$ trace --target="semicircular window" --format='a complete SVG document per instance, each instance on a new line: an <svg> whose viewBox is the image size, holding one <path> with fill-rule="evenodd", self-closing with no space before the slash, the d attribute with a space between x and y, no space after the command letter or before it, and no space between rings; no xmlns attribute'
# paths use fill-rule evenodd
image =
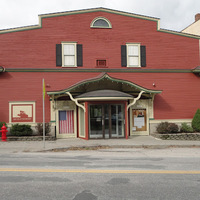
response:
<svg viewBox="0 0 200 200"><path fill-rule="evenodd" d="M97 17L99 18L96 18L92 21L91 26L93 28L112 28L112 26L110 22L110 21L105 18L101 17Z"/></svg>

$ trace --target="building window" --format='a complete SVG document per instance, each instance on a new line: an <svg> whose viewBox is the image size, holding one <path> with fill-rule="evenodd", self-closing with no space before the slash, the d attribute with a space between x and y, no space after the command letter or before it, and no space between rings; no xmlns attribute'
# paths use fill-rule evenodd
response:
<svg viewBox="0 0 200 200"><path fill-rule="evenodd" d="M63 52L63 67L74 67L78 66L76 64L76 43L64 43L62 44Z"/></svg>
<svg viewBox="0 0 200 200"><path fill-rule="evenodd" d="M140 44L136 43L128 43L125 45L121 45L121 63L122 67L146 67L146 46L141 46Z"/></svg>
<svg viewBox="0 0 200 200"><path fill-rule="evenodd" d="M62 44L56 44L56 66L69 67L79 67L83 66L83 57L82 44L79 44L71 42L62 42Z"/></svg>
<svg viewBox="0 0 200 200"><path fill-rule="evenodd" d="M129 44L125 45L127 46L127 66L130 67L140 67L140 61L139 63L140 57L140 45L138 44Z"/></svg>
<svg viewBox="0 0 200 200"><path fill-rule="evenodd" d="M90 27L93 28L112 28L112 26L109 20L103 17L98 17L94 19L91 23Z"/></svg>

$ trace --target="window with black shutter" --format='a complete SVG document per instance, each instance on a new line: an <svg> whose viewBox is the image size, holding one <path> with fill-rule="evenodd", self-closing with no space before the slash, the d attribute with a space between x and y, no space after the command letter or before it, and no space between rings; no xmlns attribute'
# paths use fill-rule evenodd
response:
<svg viewBox="0 0 200 200"><path fill-rule="evenodd" d="M140 46L140 44L136 43L128 43L125 45L121 45L121 66L124 67L146 67L146 46Z"/></svg>
<svg viewBox="0 0 200 200"><path fill-rule="evenodd" d="M121 65L122 67L126 67L127 65L127 54L126 51L127 53L126 49L126 45L121 45Z"/></svg>
<svg viewBox="0 0 200 200"><path fill-rule="evenodd" d="M56 66L62 66L62 45L60 44L56 44Z"/></svg>
<svg viewBox="0 0 200 200"><path fill-rule="evenodd" d="M82 44L70 43L71 42L65 43L64 42L61 44L56 44L56 66L68 67L72 67L83 66L83 55L82 57L83 52L82 48Z"/></svg>
<svg viewBox="0 0 200 200"><path fill-rule="evenodd" d="M140 50L141 62L141 67L146 67L146 46L140 46Z"/></svg>
<svg viewBox="0 0 200 200"><path fill-rule="evenodd" d="M83 66L83 55L82 44L77 44L77 66Z"/></svg>

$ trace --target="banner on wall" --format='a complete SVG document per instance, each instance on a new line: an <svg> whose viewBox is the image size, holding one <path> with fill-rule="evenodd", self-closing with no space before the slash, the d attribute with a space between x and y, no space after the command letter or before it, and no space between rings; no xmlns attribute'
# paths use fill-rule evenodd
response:
<svg viewBox="0 0 200 200"><path fill-rule="evenodd" d="M11 122L33 122L33 104L15 104L11 106Z"/></svg>

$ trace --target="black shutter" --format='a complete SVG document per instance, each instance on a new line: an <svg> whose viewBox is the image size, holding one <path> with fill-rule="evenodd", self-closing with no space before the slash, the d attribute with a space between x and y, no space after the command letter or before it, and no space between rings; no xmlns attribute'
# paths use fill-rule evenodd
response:
<svg viewBox="0 0 200 200"><path fill-rule="evenodd" d="M141 53L140 51L141 55L141 67L146 67L146 46L140 46L140 49Z"/></svg>
<svg viewBox="0 0 200 200"><path fill-rule="evenodd" d="M56 44L56 66L62 66L62 45L60 44Z"/></svg>
<svg viewBox="0 0 200 200"><path fill-rule="evenodd" d="M121 45L121 65L122 67L126 67L127 65L127 56L126 49L126 45Z"/></svg>
<svg viewBox="0 0 200 200"><path fill-rule="evenodd" d="M83 56L82 53L83 55L82 48L82 44L77 44L77 66L83 66Z"/></svg>

